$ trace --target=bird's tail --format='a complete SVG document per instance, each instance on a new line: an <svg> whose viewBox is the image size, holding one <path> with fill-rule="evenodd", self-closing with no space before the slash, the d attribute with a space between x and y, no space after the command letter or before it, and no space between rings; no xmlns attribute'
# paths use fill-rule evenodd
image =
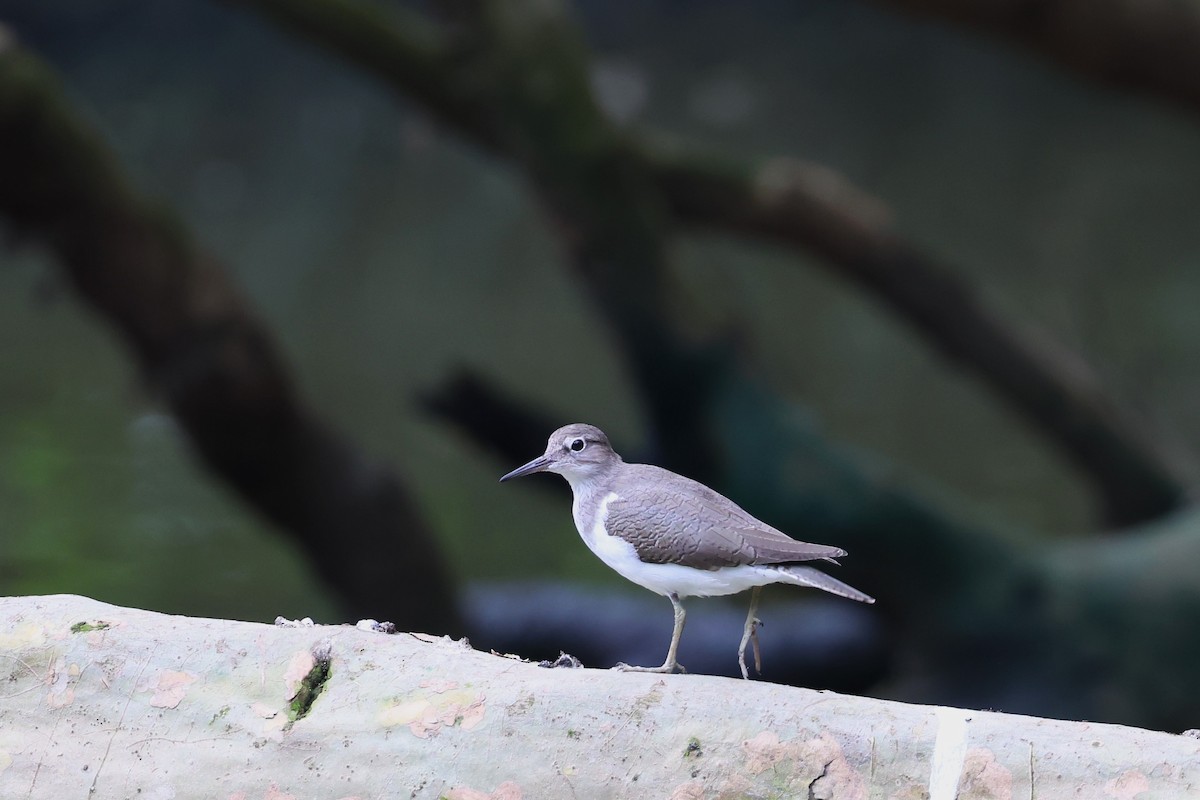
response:
<svg viewBox="0 0 1200 800"><path fill-rule="evenodd" d="M875 603L874 598L812 567L795 565L782 565L776 568L780 574L786 577L787 582L817 588L844 597L864 603Z"/></svg>

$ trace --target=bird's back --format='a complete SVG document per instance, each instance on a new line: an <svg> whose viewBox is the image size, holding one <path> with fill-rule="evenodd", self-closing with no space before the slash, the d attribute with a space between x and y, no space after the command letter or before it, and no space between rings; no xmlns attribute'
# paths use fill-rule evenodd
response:
<svg viewBox="0 0 1200 800"><path fill-rule="evenodd" d="M608 485L617 496L607 504L606 532L631 543L642 561L649 563L674 563L707 570L749 564L776 564L837 557L845 554L842 549L797 541L754 517L732 501L698 482L653 465L622 464Z"/></svg>

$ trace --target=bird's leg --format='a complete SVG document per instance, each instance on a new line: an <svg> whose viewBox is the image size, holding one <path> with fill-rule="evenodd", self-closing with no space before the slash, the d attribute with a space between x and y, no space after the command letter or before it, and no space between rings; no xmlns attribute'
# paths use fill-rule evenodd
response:
<svg viewBox="0 0 1200 800"><path fill-rule="evenodd" d="M745 652L748 643L752 640L755 666L756 672L761 673L761 658L757 633L757 628L761 623L756 614L761 590L760 586L753 587L750 607L739 648L738 655L739 664L743 678L747 680L749 676L745 658Z"/></svg>
<svg viewBox="0 0 1200 800"><path fill-rule="evenodd" d="M686 672L685 668L677 662L677 652L685 622L686 612L676 593L672 593L668 596L672 603L674 610L674 625L671 643L664 663L658 667L641 667L618 663L614 668L621 671L648 672L661 673Z"/></svg>
<svg viewBox="0 0 1200 800"><path fill-rule="evenodd" d="M668 596L672 603L674 612L674 620L672 638L665 661L661 668L663 672L686 671L677 661L677 652L686 619L686 612L676 593L672 593Z"/></svg>
<svg viewBox="0 0 1200 800"><path fill-rule="evenodd" d="M761 665L761 656L760 647L757 629L763 626L762 621L756 618L756 627L751 636L753 653L755 662L755 670L760 676L762 672Z"/></svg>

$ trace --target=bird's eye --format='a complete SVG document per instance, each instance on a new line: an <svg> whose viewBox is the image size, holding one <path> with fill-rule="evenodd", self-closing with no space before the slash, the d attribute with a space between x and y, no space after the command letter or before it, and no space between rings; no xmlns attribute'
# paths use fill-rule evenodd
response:
<svg viewBox="0 0 1200 800"><path fill-rule="evenodd" d="M584 450L586 446L586 441L582 438L575 438L568 445L570 450L574 452L580 452Z"/></svg>

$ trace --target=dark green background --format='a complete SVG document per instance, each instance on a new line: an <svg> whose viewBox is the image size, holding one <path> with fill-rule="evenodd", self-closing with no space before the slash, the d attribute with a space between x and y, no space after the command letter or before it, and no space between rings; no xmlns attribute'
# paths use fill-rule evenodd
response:
<svg viewBox="0 0 1200 800"><path fill-rule="evenodd" d="M462 580L563 577L625 587L579 544L564 499L494 481L506 469L421 412L416 397L461 365L469 365L539 405L607 429L619 449L637 450L641 424L622 368L520 175L449 135L366 77L244 13L201 2L5 2L0 19L62 73L70 98L103 133L139 187L180 212L200 240L220 255L274 329L305 394L326 419L409 478ZM789 155L824 163L891 204L900 231L951 265L1013 320L1046 329L1087 358L1113 392L1136 405L1182 454L1200 443L1200 317L1194 308L1200 293L1200 124L1182 112L1080 82L1012 49L850 2L589 3L576 7L596 56L597 82L635 125L652 125L744 155ZM53 262L31 248L0 251L0 594L68 592L167 611L258 619L331 614L328 596L284 540L203 474L107 329L72 297ZM1046 536L1091 535L1096 527L1087 495L1067 466L985 389L940 359L890 314L803 258L769 247L702 235L677 240L672 253L680 300L693 308L697 330L736 330L745 362L835 437L879 455L897 471L973 506L1003 526Z"/></svg>

